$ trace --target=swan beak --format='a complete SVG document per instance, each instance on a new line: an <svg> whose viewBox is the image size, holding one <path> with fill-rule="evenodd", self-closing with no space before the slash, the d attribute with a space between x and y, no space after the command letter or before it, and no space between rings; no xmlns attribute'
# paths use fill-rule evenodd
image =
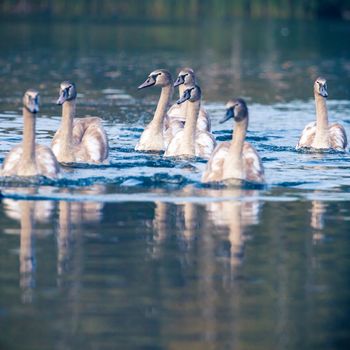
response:
<svg viewBox="0 0 350 350"><path fill-rule="evenodd" d="M57 105L62 105L67 99L67 97L66 90L62 90L60 93L60 95L57 101L56 102Z"/></svg>
<svg viewBox="0 0 350 350"><path fill-rule="evenodd" d="M28 102L27 109L32 113L38 113L39 111L39 104L37 99L36 98L34 99L30 99L29 104Z"/></svg>
<svg viewBox="0 0 350 350"><path fill-rule="evenodd" d="M179 75L177 79L174 84L174 87L176 87L182 84L184 84L185 80L184 81L184 77L183 75Z"/></svg>
<svg viewBox="0 0 350 350"><path fill-rule="evenodd" d="M185 90L181 98L176 101L176 102L178 105L181 104L190 99L191 95L190 93L191 89L186 89L188 90Z"/></svg>
<svg viewBox="0 0 350 350"><path fill-rule="evenodd" d="M219 121L220 125L221 124L232 118L234 118L234 109L232 108L231 108L227 109L227 110L224 118Z"/></svg>
<svg viewBox="0 0 350 350"><path fill-rule="evenodd" d="M138 89L141 89L155 85L156 81L156 80L153 76L149 76L146 81L139 86L138 85Z"/></svg>

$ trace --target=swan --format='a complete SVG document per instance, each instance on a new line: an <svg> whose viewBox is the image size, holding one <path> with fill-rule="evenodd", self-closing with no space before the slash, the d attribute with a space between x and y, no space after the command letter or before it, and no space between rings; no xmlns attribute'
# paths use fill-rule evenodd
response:
<svg viewBox="0 0 350 350"><path fill-rule="evenodd" d="M165 120L167 117L167 111L173 91L173 81L170 72L164 69L159 69L150 73L145 82L138 87L138 89L142 89L153 86L161 86L161 92L157 107L152 120L145 128L138 142L135 147L135 151L155 151L157 152L165 150L170 140L182 126L181 122L176 121L170 123L168 122L165 126Z"/></svg>
<svg viewBox="0 0 350 350"><path fill-rule="evenodd" d="M329 125L328 118L328 113L326 103L326 99L328 96L326 79L320 77L316 79L314 86L314 92L316 108L316 122L312 122L306 125L296 147L297 150L303 148L325 149L344 150L347 146L347 136L344 128L341 124L337 123Z"/></svg>
<svg viewBox="0 0 350 350"><path fill-rule="evenodd" d="M179 90L179 98L181 98L185 90L190 87L196 85L196 80L194 71L190 68L183 68L178 75L177 79L174 84L174 88L178 86ZM189 102L186 102L180 105L176 104L171 106L168 112L168 120L173 121L177 120L183 123L185 122L188 111ZM196 126L197 130L202 131L211 131L211 122L210 117L206 110L201 106L198 117Z"/></svg>
<svg viewBox="0 0 350 350"><path fill-rule="evenodd" d="M185 90L181 98L177 102L177 104L181 104L187 101L189 102L188 115L183 129L177 132L169 144L164 156L168 157L173 156L196 156L208 159L215 147L216 143L214 136L210 133L205 131L201 131L196 129L197 120L200 108L201 98L201 90L199 86L195 85Z"/></svg>
<svg viewBox="0 0 350 350"><path fill-rule="evenodd" d="M23 99L23 122L24 126L23 131L23 143L14 147L6 157L3 163L2 170L2 176L20 176L22 177L42 175L51 178L57 178L60 172L59 165L54 154L49 147L35 143L35 133L36 115L39 111L39 92L32 89L30 89L25 92Z"/></svg>
<svg viewBox="0 0 350 350"><path fill-rule="evenodd" d="M234 100L229 101L226 106L227 111L225 118L220 122L222 123L232 118L236 121L236 126L233 135L233 140L230 142L224 142L217 146L212 154L202 178L203 183L224 181L231 179L236 179L256 183L265 183L264 173L264 169L259 155L253 146L245 141L249 118L247 105L243 99L238 98Z"/></svg>
<svg viewBox="0 0 350 350"><path fill-rule="evenodd" d="M97 117L89 117L74 119L76 114L76 102L77 92L75 84L69 81L63 81L60 86L59 97L57 101L57 105L62 105L62 119L61 124L52 141L51 147L59 162L62 163L71 163L75 162L84 163L101 163L107 161L109 150L107 135L102 125L102 120Z"/></svg>

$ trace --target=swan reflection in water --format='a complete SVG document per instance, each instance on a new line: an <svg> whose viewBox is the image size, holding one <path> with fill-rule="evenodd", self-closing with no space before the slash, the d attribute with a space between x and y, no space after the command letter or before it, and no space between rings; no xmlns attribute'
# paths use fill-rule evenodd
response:
<svg viewBox="0 0 350 350"><path fill-rule="evenodd" d="M104 203L91 201L78 202L60 201L58 205L59 214L57 232L57 282L59 286L62 284L62 279L65 273L71 270L70 261L73 256L78 256L81 249L81 239L83 226L98 223L102 220L103 214ZM95 185L91 187L79 189L80 190L73 192L81 195L93 195L105 193L105 185ZM76 234L72 234L74 230ZM71 198L74 198L73 193Z"/></svg>
<svg viewBox="0 0 350 350"><path fill-rule="evenodd" d="M159 252L160 245L172 234L176 233L181 246L186 248L185 251L190 250L193 244L197 239L204 239L203 244L206 242L204 235L210 234L212 237L210 239L214 240L212 249L219 251L218 255L222 258L227 259L232 267L239 265L242 260L245 242L248 237L245 232L246 228L251 225L255 225L259 223L259 214L261 205L258 199L258 190L244 190L240 188L231 188L229 189L209 190L203 189L201 193L204 197L203 202L199 196L198 201L205 204L199 204L184 198L184 203L177 205L172 203L156 202L155 215L153 222L154 232L154 252ZM191 189L186 189L188 196L191 197ZM205 198L210 198L206 202Z"/></svg>
<svg viewBox="0 0 350 350"><path fill-rule="evenodd" d="M324 227L324 216L326 212L327 208L327 204L321 201L315 200L311 202L311 208L310 210L311 214L310 221L310 225L312 229L312 240L314 244L320 243L324 240L325 236L324 231L323 233Z"/></svg>
<svg viewBox="0 0 350 350"><path fill-rule="evenodd" d="M238 268L242 263L244 247L251 231L249 226L259 224L259 217L261 209L258 190L244 190L239 188L227 189L209 189L193 190L187 189L187 196L183 198L183 203L179 204L160 202L156 203L155 214L153 222L154 239L153 244L158 254L163 254L161 258L176 262L166 269L159 272L159 278L163 287L169 287L168 283L180 283L177 291L170 300L166 302L166 308L178 310L178 300L182 298L183 286L195 291L189 298L194 304L178 317L176 324L172 323L171 330L165 328L162 332L166 333L181 332L200 332L201 339L212 340L217 337L218 331L217 316L222 310L217 291L224 287L225 292L234 297L226 307L239 316L240 308L241 283L237 283L237 277L242 270ZM194 323L189 321L194 314L200 319L200 331ZM223 286L218 287L219 278ZM232 331L236 325L235 321L232 325Z"/></svg>
<svg viewBox="0 0 350 350"><path fill-rule="evenodd" d="M219 198L229 198L222 201L208 203L206 207L209 219L212 223L214 232L219 230L217 229L226 229L227 235L225 239L229 244L225 246L223 254L222 254L225 259L227 258L231 268L241 264L243 258L245 241L249 238L244 230L249 226L259 224L259 215L261 207L261 204L258 200L258 190L245 190L238 188L233 188L231 189L225 189L214 191L215 196Z"/></svg>
<svg viewBox="0 0 350 350"><path fill-rule="evenodd" d="M7 217L20 223L20 231L16 230L6 229L4 233L11 234L20 234L20 247L19 251L20 277L19 284L22 292L21 296L24 303L31 303L33 298L33 290L35 286L36 258L35 249L35 237L43 237L52 233L52 230L44 226L40 225L40 228L35 228L36 224L45 224L49 223L53 213L54 205L52 201L41 201L21 200L5 199L3 200L3 207ZM33 188L17 188L17 190L28 195L33 195L38 191Z"/></svg>
<svg viewBox="0 0 350 350"><path fill-rule="evenodd" d="M20 223L20 230L6 229L4 232L8 234L20 234L20 247L19 252L20 274L20 279L19 283L22 293L22 301L25 303L31 303L33 299L33 292L36 282L35 274L36 270L37 258L35 250L36 239L54 234L57 238L57 282L60 286L62 276L69 268L69 264L70 258L73 254L72 247L80 235L82 226L88 224L101 222L104 203L94 202L75 202L61 201L57 202L48 200L16 200L5 198L2 202L4 211L7 217ZM88 195L99 194L104 190L104 186L97 185L86 189L79 189L79 194ZM23 194L30 195L38 194L38 189L30 188L17 188L16 190ZM58 216L58 225L52 224L56 211ZM77 228L77 237L73 237L72 231L72 227ZM81 248L76 247L78 251Z"/></svg>

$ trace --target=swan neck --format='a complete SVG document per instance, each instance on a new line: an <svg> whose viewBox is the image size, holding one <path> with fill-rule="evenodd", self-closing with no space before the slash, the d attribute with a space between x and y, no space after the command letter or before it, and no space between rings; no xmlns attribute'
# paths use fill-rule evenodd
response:
<svg viewBox="0 0 350 350"><path fill-rule="evenodd" d="M197 120L200 107L200 100L193 102L187 102L189 103L188 110L188 114L186 118L183 134L183 138L185 153L191 155L195 155L195 137Z"/></svg>
<svg viewBox="0 0 350 350"><path fill-rule="evenodd" d="M230 155L237 159L241 159L242 157L242 153L245 140L248 126L248 118L245 118L245 119L241 121L236 123L235 130L234 128L232 139L233 137L230 147Z"/></svg>
<svg viewBox="0 0 350 350"><path fill-rule="evenodd" d="M328 112L325 98L316 93L315 94L316 114L316 125L317 131L315 132L321 132L328 131Z"/></svg>
<svg viewBox="0 0 350 350"><path fill-rule="evenodd" d="M157 130L161 131L163 130L163 124L166 113L169 105L173 90L172 84L162 87L160 96L154 116L152 123Z"/></svg>
<svg viewBox="0 0 350 350"><path fill-rule="evenodd" d="M32 113L25 108L23 108L24 127L23 128L23 144L22 163L26 163L27 166L29 162L30 163L34 164L35 162L35 134L36 118L34 113Z"/></svg>
<svg viewBox="0 0 350 350"><path fill-rule="evenodd" d="M188 111L190 102L188 101L186 101L180 105L181 116L186 118L187 116ZM182 85L179 85L179 98L181 98L183 96L184 92L188 87L184 84L180 84Z"/></svg>
<svg viewBox="0 0 350 350"><path fill-rule="evenodd" d="M76 111L76 101L74 100L70 100L72 101L67 101L63 103L62 108L62 116L61 125L60 130L61 128L61 133L63 152L68 152L66 153L71 154L72 150L73 138L73 123Z"/></svg>

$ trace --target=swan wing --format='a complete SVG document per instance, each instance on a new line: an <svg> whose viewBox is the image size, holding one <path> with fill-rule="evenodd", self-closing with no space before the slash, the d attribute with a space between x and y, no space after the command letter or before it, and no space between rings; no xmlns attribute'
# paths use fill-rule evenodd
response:
<svg viewBox="0 0 350 350"><path fill-rule="evenodd" d="M184 122L185 122L186 117L185 116L182 112L182 110L181 105L179 105L175 103L175 104L172 105L167 112L167 116L169 119L169 121L174 120L180 120Z"/></svg>
<svg viewBox="0 0 350 350"><path fill-rule="evenodd" d="M197 130L201 131L205 131L210 132L211 130L211 121L209 113L202 107L201 106L199 113L197 121Z"/></svg>
<svg viewBox="0 0 350 350"><path fill-rule="evenodd" d="M181 155L181 148L183 136L183 128L176 133L170 141L168 146L164 154L164 156L178 156L180 153Z"/></svg>
<svg viewBox="0 0 350 350"><path fill-rule="evenodd" d="M195 143L196 142L195 148L196 146L196 156L202 157L208 159L209 159L214 150L216 145L216 141L214 137L211 133L202 131L204 132L198 132L197 131Z"/></svg>
<svg viewBox="0 0 350 350"><path fill-rule="evenodd" d="M158 130L150 123L144 130L141 135L135 147L136 152L137 151L152 151L159 152L164 150L165 148L164 143L165 145L164 136L164 131L160 131Z"/></svg>
<svg viewBox="0 0 350 350"><path fill-rule="evenodd" d="M316 122L310 122L310 123L306 125L302 132L301 136L296 147L296 149L304 148L305 147L311 147L312 144L315 137L316 131Z"/></svg>
<svg viewBox="0 0 350 350"><path fill-rule="evenodd" d="M264 168L260 157L255 148L249 143L245 142L243 146L242 156L243 160L244 167L245 173L245 180L252 182L260 183L265 182L264 172Z"/></svg>
<svg viewBox="0 0 350 350"><path fill-rule="evenodd" d="M36 162L38 170L40 175L43 175L49 178L57 178L58 175L60 171L60 168L56 158L52 150L48 147L43 145L38 145L37 143L36 148Z"/></svg>
<svg viewBox="0 0 350 350"><path fill-rule="evenodd" d="M104 161L108 156L108 152L109 148L107 135L102 125L101 119L96 117L77 119L74 125L73 132L73 139L75 144L80 143L79 147L87 159L81 159L84 161L88 160L94 163L98 163ZM79 151L78 153L78 161L79 159Z"/></svg>
<svg viewBox="0 0 350 350"><path fill-rule="evenodd" d="M164 132L163 134L164 136L164 144L166 148L167 148L171 141L177 133L183 129L184 127L184 123L179 120L171 120L168 127Z"/></svg>
<svg viewBox="0 0 350 350"><path fill-rule="evenodd" d="M223 176L223 168L226 157L227 157L230 145L230 142L223 142L215 148L207 164L206 170L204 172L202 176L202 182L206 183L211 182L217 182L222 180Z"/></svg>
<svg viewBox="0 0 350 350"><path fill-rule="evenodd" d="M330 144L332 149L340 150L344 150L347 146L347 136L344 128L341 124L337 123L333 123L329 128L329 132Z"/></svg>
<svg viewBox="0 0 350 350"><path fill-rule="evenodd" d="M7 155L4 160L2 168L2 176L13 176L17 174L17 170L23 151L22 145L18 145L13 148Z"/></svg>

